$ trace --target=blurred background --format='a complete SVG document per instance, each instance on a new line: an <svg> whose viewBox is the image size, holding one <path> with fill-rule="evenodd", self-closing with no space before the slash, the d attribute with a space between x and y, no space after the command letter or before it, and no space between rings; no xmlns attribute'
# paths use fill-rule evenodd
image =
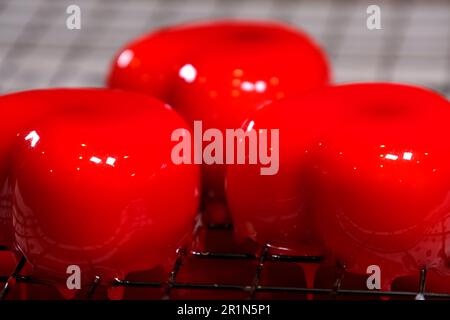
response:
<svg viewBox="0 0 450 320"><path fill-rule="evenodd" d="M428 87L450 97L450 0L393 0L389 1L343 0L94 0L0 0L0 93L37 88L53 87L102 86L111 60L119 48L132 39L162 26L202 19L212 19L224 17L279 20L306 30L325 50L333 63L335 81L340 83L359 81L390 81L411 83ZM69 30L66 26L66 7L76 3L81 9L81 30ZM366 26L367 6L375 3L381 7L381 30L368 30Z"/></svg>

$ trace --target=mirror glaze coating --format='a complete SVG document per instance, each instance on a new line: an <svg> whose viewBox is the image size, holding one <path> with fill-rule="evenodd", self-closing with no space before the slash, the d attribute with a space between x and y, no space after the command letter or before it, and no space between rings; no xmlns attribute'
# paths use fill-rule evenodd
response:
<svg viewBox="0 0 450 320"><path fill-rule="evenodd" d="M271 103L256 111L249 117L242 128L246 131L249 125L257 132L261 129L272 130L279 129L279 172L274 175L261 175L261 169L268 166L259 164L229 165L226 171L226 189L227 201L232 218L236 237L239 242L244 242L248 238L261 245L267 244L288 255L321 254L322 250L313 229L313 221L310 212L309 192L307 172L308 153L325 125L319 116L320 112L314 102L323 90L317 92L306 94L300 99L292 98ZM246 147L246 157L249 158L249 149Z"/></svg>
<svg viewBox="0 0 450 320"><path fill-rule="evenodd" d="M61 104L57 106L44 97L51 95L50 91L40 91L39 95L42 99L35 99L35 96L30 94L14 93L6 95L0 97L0 119L2 119L2 123L0 127L0 220L0 245L12 249L13 245L12 216L12 195L7 187L8 181L8 176L11 169L11 160L12 150L16 137L17 133L27 128L30 124L40 120L56 110L62 108Z"/></svg>
<svg viewBox="0 0 450 320"><path fill-rule="evenodd" d="M79 265L84 285L98 275L104 281L110 281L115 277L124 278L129 272L148 269L161 264L168 268L176 256L175 250L192 231L198 203L200 188L199 167L194 165L174 165L170 159L172 144L170 137L174 129L188 127L184 120L168 106L152 98L131 93L109 90L84 90L80 89L22 93L36 100L44 99L61 109L44 120L34 123L18 134L14 154L14 168L10 181L10 188L13 194L13 219L15 234L15 245L33 265L35 272L57 280L61 286L65 287L66 270L69 265Z"/></svg>
<svg viewBox="0 0 450 320"><path fill-rule="evenodd" d="M230 166L227 170L227 197L238 237L250 237L260 243L268 243L294 250L305 250L302 244L316 238L322 242L331 258L345 264L349 272L365 274L368 266L374 264L381 266L383 286L387 288L396 276L417 272L423 266L435 269L442 273L448 273L450 213L450 135L447 127L450 122L450 106L447 100L428 90L398 84L357 84L330 87L297 99L286 100L258 111L251 118L255 128L280 128L280 170L278 176L260 176L258 166Z"/></svg>
<svg viewBox="0 0 450 320"><path fill-rule="evenodd" d="M147 93L170 103L191 123L195 120L203 120L203 129L214 128L221 130L239 128L249 113L257 109L268 102L286 97L295 96L328 84L330 78L328 64L323 54L317 45L302 32L288 26L273 22L225 21L199 23L163 29L145 36L130 44L120 51L113 63L107 84L114 88L122 88ZM206 165L202 167L204 184L204 190L208 196L219 199L224 198L224 165Z"/></svg>
<svg viewBox="0 0 450 320"><path fill-rule="evenodd" d="M323 98L334 121L329 130L311 155L313 166L311 173L314 215L321 237L335 257L347 266L349 271L364 274L369 265L377 265L381 267L383 289L389 289L393 279L399 276L418 273L419 269L424 267L448 274L450 213L450 134L447 127L450 122L450 104L446 99L428 90L407 86L387 84L343 86Z"/></svg>

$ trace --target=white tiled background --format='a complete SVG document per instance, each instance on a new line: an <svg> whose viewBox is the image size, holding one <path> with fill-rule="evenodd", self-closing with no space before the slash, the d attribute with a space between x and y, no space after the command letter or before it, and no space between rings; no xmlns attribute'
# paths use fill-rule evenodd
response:
<svg viewBox="0 0 450 320"><path fill-rule="evenodd" d="M394 81L423 85L450 96L450 0L444 0L287 0L0 0L0 93L36 88L78 86L103 86L108 67L114 53L126 42L143 33L162 26L194 20L221 17L234 17L281 20L306 30L325 49L333 64L335 82L372 81ZM71 4L80 5L82 12L82 30L66 30L66 7ZM369 31L366 27L366 9L370 3L381 6L382 30Z"/></svg>

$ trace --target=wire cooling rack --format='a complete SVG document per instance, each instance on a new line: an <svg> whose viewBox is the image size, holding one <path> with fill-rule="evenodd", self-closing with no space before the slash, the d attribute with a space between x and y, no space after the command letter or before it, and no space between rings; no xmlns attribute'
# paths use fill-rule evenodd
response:
<svg viewBox="0 0 450 320"><path fill-rule="evenodd" d="M382 1L352 0L161 0L0 0L0 93L48 87L102 87L113 54L128 41L146 32L163 26L195 20L231 17L257 19L274 19L294 25L308 32L322 47L330 57L336 82L375 81L402 82L424 86L450 97L450 2L446 0L411 1L401 0ZM112 287L125 289L125 298L196 298L195 292L207 292L206 296L215 297L214 293L226 292L243 299L276 298L309 298L314 297L338 299L343 296L376 298L380 297L405 298L439 298L450 299L450 287L448 293L433 293L426 291L427 270L419 270L414 289L387 292L359 289L348 289L343 285L348 277L343 266L338 266L332 270L328 287L306 287L304 269L308 266L322 266L322 256L285 256L272 253L268 246L259 249L260 254L249 253L244 250L198 250L194 247L178 249L178 258L169 276L148 272L105 284L100 277L94 278L90 287L79 294L81 299L95 299L104 297L105 288ZM38 292L33 298L42 298L44 291L54 298L61 298L51 290L52 282L35 278L27 272L27 260L22 257L7 271L0 267L0 299L21 299L30 297L21 293L24 286ZM186 276L192 268L203 268L209 273L213 261L230 264L229 274L246 280L241 282L218 277L208 282L197 281ZM366 9L369 4L378 4L381 8L382 30L368 30L366 26ZM71 3L81 7L81 30L67 30L66 25L66 9ZM231 241L232 225L219 225L206 228L206 232L220 235L223 242ZM277 274L286 272L290 275L287 282L277 281ZM7 248L0 247L0 254L9 252ZM268 272L276 275L267 277Z"/></svg>
<svg viewBox="0 0 450 320"><path fill-rule="evenodd" d="M447 293L437 293L426 291L427 275L427 269L418 270L417 289L413 290L395 290L389 291L371 290L352 287L346 288L342 285L350 274L345 273L345 266L338 265L333 267L332 278L329 287L298 285L294 278L302 278L302 269L310 265L320 266L323 262L323 256L296 256L282 255L272 252L270 246L262 246L258 253L238 252L220 252L196 250L194 245L189 248L178 248L176 261L169 275L150 276L150 281L144 272L134 277L123 279L115 279L111 282L106 283L98 276L93 278L91 284L77 295L76 299L106 299L107 295L104 291L113 288L123 288L121 298L130 299L176 299L199 298L218 299L223 298L246 299L338 299L342 297L349 296L353 299L363 298L370 299L388 298L399 299L403 298L420 300L427 299L450 299L450 287ZM0 299L25 299L30 298L28 291L32 285L31 293L36 295L32 299L40 298L63 299L56 292L53 281L34 277L24 270L27 262L23 255L17 262L10 274L0 276ZM189 269L186 262L189 258L196 261L195 267L202 272L211 272L205 262L219 261L220 265L233 262L232 269L226 271L244 279L240 283L219 279L207 281L197 281L192 277L187 281L179 278L185 269ZM268 281L264 273L268 273L270 263L277 266L290 265L301 265L297 272L288 276L289 283L281 284L276 282L276 277ZM232 225L216 225L205 227L199 230L209 232L220 232L223 239L224 232L232 234ZM44 289L54 289L50 295L46 295ZM7 252L8 248L0 247L0 252ZM195 291L205 292L202 295L195 295ZM241 275L246 273L251 276L247 277ZM283 268L279 268L278 272L282 272ZM221 292L228 293L223 296ZM192 272L192 268L186 272Z"/></svg>

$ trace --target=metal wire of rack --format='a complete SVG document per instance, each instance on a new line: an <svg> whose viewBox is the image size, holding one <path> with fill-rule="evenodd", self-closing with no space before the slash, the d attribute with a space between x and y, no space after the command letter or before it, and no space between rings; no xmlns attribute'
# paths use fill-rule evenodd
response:
<svg viewBox="0 0 450 320"><path fill-rule="evenodd" d="M213 252L190 250L183 248L177 249L177 259L165 281L146 281L126 280L115 278L112 282L105 284L99 276L95 276L85 294L81 299L91 300L100 286L131 288L159 288L163 290L162 299L170 299L172 289L228 291L244 292L249 300L255 299L256 293L291 293L315 295L327 295L332 298L340 296L363 296L375 298L380 297L396 298L407 297L422 300L431 298L436 299L450 299L450 293L436 293L426 291L427 269L419 269L419 291L392 291L349 289L340 288L345 275L345 266L338 265L333 287L327 288L311 288L307 287L264 285L260 283L262 270L263 271L268 260L275 263L295 263L320 264L323 260L323 256L298 256L282 255L270 252L270 247L266 245L261 247L260 254L248 253L237 253ZM252 282L244 285L230 284L187 282L177 281L177 277L183 266L184 261L188 256L201 260L209 260L214 259L244 261L256 261L256 267L254 271ZM22 256L10 275L0 275L0 283L4 283L0 291L0 300L7 299L9 294L13 291L16 283L52 286L54 282L44 279L40 279L27 275L22 275L21 272L27 262L26 258ZM213 230L230 229L229 225L217 225L211 226ZM4 247L0 247L0 251L9 250Z"/></svg>

